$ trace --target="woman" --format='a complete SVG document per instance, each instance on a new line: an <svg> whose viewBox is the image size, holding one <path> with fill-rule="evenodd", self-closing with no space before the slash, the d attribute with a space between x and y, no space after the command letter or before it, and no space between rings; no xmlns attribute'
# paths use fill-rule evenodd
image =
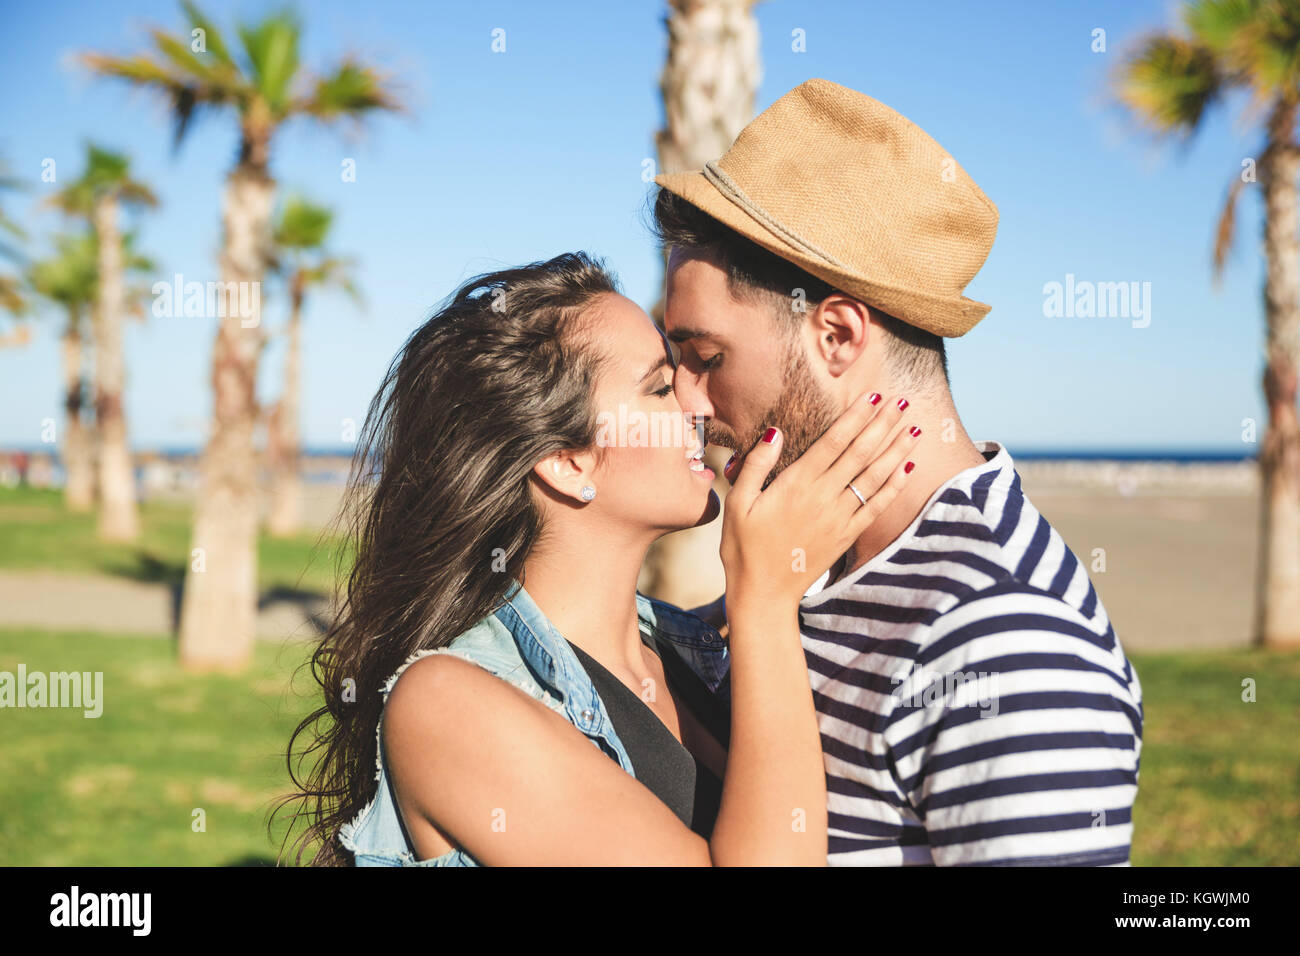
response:
<svg viewBox="0 0 1300 956"><path fill-rule="evenodd" d="M649 545L661 535L713 520L720 508L693 428L678 428L674 440L646 434L644 424L686 421L672 391L674 360L666 339L599 263L580 253L472 279L405 343L370 410L349 486L356 509L351 570L341 611L312 660L326 703L298 727L323 754L302 787L310 824L300 843L320 842L316 864L404 865L633 864L826 864L827 837L825 781L818 729L798 630L797 601L898 492L914 437L899 428L896 403L859 401L807 453L764 489L782 441L774 428L747 454L728 494L721 552L727 578L728 643L702 620L635 592L638 573Z"/></svg>

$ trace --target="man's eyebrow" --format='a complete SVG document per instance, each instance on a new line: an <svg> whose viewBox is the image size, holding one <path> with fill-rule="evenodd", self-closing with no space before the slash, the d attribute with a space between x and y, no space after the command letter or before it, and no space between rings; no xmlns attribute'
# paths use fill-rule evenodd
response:
<svg viewBox="0 0 1300 956"><path fill-rule="evenodd" d="M668 333L668 338L673 342L679 344L693 338L702 338L711 339L715 338L714 333L703 330L685 327L677 327Z"/></svg>
<svg viewBox="0 0 1300 956"><path fill-rule="evenodd" d="M662 368L669 364L669 358L666 354L660 356L656 362L652 363L639 380L639 383L643 383Z"/></svg>

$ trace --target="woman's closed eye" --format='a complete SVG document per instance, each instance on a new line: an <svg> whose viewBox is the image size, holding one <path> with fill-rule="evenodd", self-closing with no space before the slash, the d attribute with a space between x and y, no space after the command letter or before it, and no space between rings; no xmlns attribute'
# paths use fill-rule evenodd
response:
<svg viewBox="0 0 1300 956"><path fill-rule="evenodd" d="M658 397L665 397L672 393L673 389L672 381L670 381L661 388L654 391L652 394Z"/></svg>

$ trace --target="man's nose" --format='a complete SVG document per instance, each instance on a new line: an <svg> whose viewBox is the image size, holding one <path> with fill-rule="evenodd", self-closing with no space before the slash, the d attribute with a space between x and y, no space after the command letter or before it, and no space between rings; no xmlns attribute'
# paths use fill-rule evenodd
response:
<svg viewBox="0 0 1300 956"><path fill-rule="evenodd" d="M713 411L706 393L699 385L699 378L679 363L674 372L673 383L674 392L682 410L690 419L697 420L712 417Z"/></svg>

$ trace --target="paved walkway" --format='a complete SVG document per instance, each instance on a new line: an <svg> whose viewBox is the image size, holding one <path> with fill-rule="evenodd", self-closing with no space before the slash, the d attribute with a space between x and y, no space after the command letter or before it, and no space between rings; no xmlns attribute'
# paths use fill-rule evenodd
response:
<svg viewBox="0 0 1300 956"><path fill-rule="evenodd" d="M166 583L141 582L115 576L41 571L0 571L0 626L170 636L176 633L179 610L179 591ZM319 623L327 608L325 599L296 595L264 595L257 619L257 636L265 641L309 640L319 635Z"/></svg>

